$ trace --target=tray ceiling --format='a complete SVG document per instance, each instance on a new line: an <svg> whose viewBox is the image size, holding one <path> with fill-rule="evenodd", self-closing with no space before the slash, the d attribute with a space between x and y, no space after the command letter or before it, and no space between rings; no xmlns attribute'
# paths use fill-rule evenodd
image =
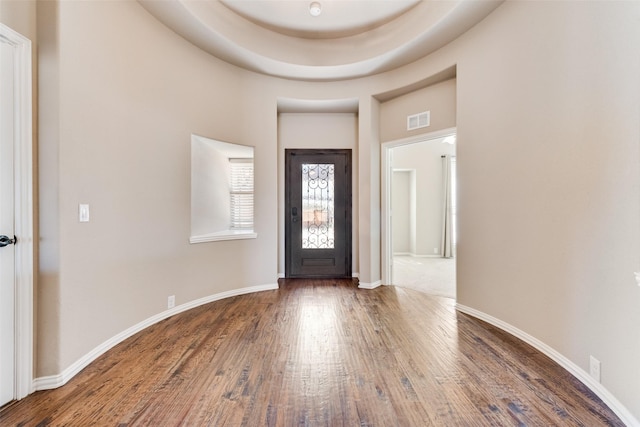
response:
<svg viewBox="0 0 640 427"><path fill-rule="evenodd" d="M391 70L424 57L458 37L492 12L504 0L421 0L320 0L322 12L317 18L308 13L311 1L299 0L137 0L145 9L167 26L200 48L225 61L255 72L290 79L328 81L361 77Z"/></svg>

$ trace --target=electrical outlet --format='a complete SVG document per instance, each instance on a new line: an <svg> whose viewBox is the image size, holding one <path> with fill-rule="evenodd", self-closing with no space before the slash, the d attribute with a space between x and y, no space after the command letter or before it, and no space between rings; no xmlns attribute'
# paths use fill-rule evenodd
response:
<svg viewBox="0 0 640 427"><path fill-rule="evenodd" d="M438 254L439 253L439 249L437 248L433 248L433 252L434 254Z"/></svg>
<svg viewBox="0 0 640 427"><path fill-rule="evenodd" d="M174 307L175 307L175 295L172 295L168 297L167 308L170 309Z"/></svg>
<svg viewBox="0 0 640 427"><path fill-rule="evenodd" d="M601 363L599 360L592 356L590 356L590 374L592 378L599 382L601 381Z"/></svg>
<svg viewBox="0 0 640 427"><path fill-rule="evenodd" d="M640 272L634 272L634 274L636 282L637 285L640 286Z"/></svg>

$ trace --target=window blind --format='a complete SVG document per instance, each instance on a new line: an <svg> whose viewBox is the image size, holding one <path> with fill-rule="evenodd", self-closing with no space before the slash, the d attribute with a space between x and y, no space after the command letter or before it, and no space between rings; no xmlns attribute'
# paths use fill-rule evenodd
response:
<svg viewBox="0 0 640 427"><path fill-rule="evenodd" d="M254 221L254 176L253 159L229 159L230 165L230 198L231 220L230 229L253 229Z"/></svg>

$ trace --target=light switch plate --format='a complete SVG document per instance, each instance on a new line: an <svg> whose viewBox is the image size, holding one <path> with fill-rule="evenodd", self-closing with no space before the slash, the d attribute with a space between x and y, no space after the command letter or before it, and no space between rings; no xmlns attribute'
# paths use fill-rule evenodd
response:
<svg viewBox="0 0 640 427"><path fill-rule="evenodd" d="M80 204L79 207L79 222L89 222L90 216L89 205L87 204Z"/></svg>

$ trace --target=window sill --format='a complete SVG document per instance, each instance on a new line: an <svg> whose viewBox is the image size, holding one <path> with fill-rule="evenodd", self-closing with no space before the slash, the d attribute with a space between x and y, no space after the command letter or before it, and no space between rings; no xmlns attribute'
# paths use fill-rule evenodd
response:
<svg viewBox="0 0 640 427"><path fill-rule="evenodd" d="M224 230L222 231L203 235L193 236L190 237L189 242L192 244L216 241L236 240L247 239L253 239L257 238L257 234L252 230Z"/></svg>

